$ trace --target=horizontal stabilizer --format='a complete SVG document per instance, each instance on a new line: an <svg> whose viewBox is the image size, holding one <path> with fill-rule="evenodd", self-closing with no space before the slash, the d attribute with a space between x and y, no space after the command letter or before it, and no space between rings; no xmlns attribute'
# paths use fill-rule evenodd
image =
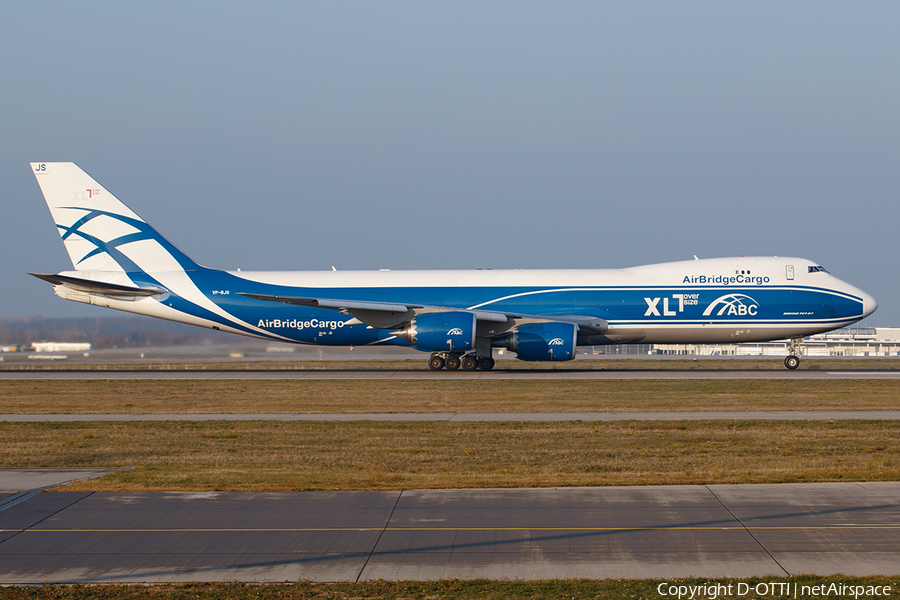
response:
<svg viewBox="0 0 900 600"><path fill-rule="evenodd" d="M101 294L113 297L119 296L128 297L148 297L161 295L166 293L162 290L140 288L84 279L68 276L52 274L30 273L31 275L55 285L63 285L87 293Z"/></svg>

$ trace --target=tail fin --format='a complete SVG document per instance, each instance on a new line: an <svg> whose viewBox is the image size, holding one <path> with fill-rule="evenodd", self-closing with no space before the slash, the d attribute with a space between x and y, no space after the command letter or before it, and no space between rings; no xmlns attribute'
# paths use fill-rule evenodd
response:
<svg viewBox="0 0 900 600"><path fill-rule="evenodd" d="M193 270L200 267L158 233L153 228L73 163L30 163L75 269L86 271L129 272L151 272Z"/></svg>

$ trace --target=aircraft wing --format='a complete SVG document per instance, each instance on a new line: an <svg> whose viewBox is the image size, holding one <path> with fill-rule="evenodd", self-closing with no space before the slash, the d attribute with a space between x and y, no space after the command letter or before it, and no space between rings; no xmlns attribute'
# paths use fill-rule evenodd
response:
<svg viewBox="0 0 900 600"><path fill-rule="evenodd" d="M565 322L577 324L580 329L585 329L589 333L605 333L609 324L603 319L580 315L550 316L529 315L513 313L421 305L417 304L401 304L317 298L256 294L238 292L238 295L259 300L335 310L352 315L361 322L376 328L393 328L408 322L418 314L438 312L463 312L474 314L479 321L507 323L513 326L529 322Z"/></svg>
<svg viewBox="0 0 900 600"><path fill-rule="evenodd" d="M274 295L254 294L238 292L239 295L255 299L274 302L335 310L352 315L362 322L377 328L390 328L409 321L418 314L429 312L437 312L460 311L461 309L444 307L428 306L416 304L403 304L320 298L292 297ZM462 309L462 312L467 312L475 314L477 319L484 321L508 322L509 318L505 313L487 311Z"/></svg>
<svg viewBox="0 0 900 600"><path fill-rule="evenodd" d="M404 313L411 309L424 308L419 305L413 305L358 301L314 298L294 297L275 295L254 294L238 292L238 295L260 300L303 306L330 309L342 311L361 310L367 310L387 312Z"/></svg>

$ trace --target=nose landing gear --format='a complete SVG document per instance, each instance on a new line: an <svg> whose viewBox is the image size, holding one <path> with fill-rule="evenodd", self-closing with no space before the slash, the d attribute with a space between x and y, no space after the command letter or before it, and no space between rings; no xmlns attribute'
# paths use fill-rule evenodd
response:
<svg viewBox="0 0 900 600"><path fill-rule="evenodd" d="M789 355L785 358L784 363L785 367L790 370L794 370L798 368L800 363L799 352L799 348L803 338L792 338L789 350Z"/></svg>

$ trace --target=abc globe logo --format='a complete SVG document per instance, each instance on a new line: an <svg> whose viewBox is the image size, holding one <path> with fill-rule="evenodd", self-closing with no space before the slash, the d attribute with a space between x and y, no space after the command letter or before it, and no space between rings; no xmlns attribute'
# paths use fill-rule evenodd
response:
<svg viewBox="0 0 900 600"><path fill-rule="evenodd" d="M751 297L744 294L729 294L720 297L713 301L703 312L703 316L711 316L715 311L715 316L756 316L758 312L759 303Z"/></svg>

